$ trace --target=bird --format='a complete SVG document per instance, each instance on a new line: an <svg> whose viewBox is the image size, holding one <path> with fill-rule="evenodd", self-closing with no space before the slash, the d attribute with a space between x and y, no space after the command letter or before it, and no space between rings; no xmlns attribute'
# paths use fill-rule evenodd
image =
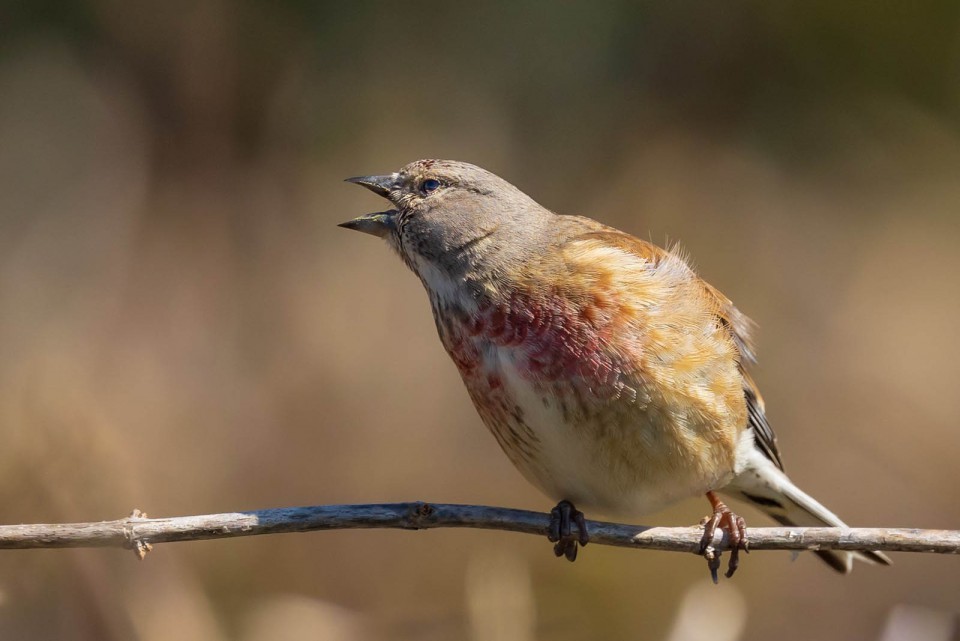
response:
<svg viewBox="0 0 960 641"><path fill-rule="evenodd" d="M422 159L389 174L359 176L346 179L390 201L389 209L345 221L339 226L383 238L426 288L441 343L457 368L479 416L520 474L558 504L552 510L548 534L556 555L572 561L590 538L582 508L621 518L649 514L687 497L705 496L711 504L700 546L715 583L721 559L711 545L718 527L728 535L730 555L725 576L732 577L739 564L739 551L749 549L745 521L720 499L731 497L755 506L782 525L846 527L840 518L798 487L786 474L776 437L766 417L764 402L748 370L756 362L752 322L723 294L696 274L679 248L662 248L587 217L553 213L509 182L478 166L454 160ZM819 550L814 552L837 572L849 573L854 558L883 566L891 563L883 553Z"/></svg>

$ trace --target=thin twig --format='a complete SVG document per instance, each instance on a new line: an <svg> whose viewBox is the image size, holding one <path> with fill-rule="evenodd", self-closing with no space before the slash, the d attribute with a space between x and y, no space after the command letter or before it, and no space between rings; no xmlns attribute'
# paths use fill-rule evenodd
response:
<svg viewBox="0 0 960 641"><path fill-rule="evenodd" d="M127 518L112 521L64 524L32 524L0 526L0 549L84 547L121 547L133 550L142 558L153 544L169 542L320 530L374 528L424 529L454 527L501 530L546 536L550 516L542 513L496 507L413 502L406 503L299 507L181 517L151 518L136 510ZM960 531L893 528L777 528L749 528L750 550L820 550L921 552L960 554ZM587 526L592 544L697 553L703 531L700 527L651 527L588 521ZM727 550L726 534L718 531L714 543L715 550Z"/></svg>

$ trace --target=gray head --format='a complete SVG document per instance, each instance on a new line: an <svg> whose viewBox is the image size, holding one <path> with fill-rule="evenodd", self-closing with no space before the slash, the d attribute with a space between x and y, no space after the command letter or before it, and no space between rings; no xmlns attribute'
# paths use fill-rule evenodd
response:
<svg viewBox="0 0 960 641"><path fill-rule="evenodd" d="M393 209L360 217L339 225L385 238L411 268L426 282L438 271L449 278L482 277L487 273L507 268L511 262L522 260L521 251L529 246L523 239L535 237L537 230L548 224L552 215L511 184L484 169L467 163L447 160L419 160L390 175L354 177L346 180L365 187L391 201Z"/></svg>

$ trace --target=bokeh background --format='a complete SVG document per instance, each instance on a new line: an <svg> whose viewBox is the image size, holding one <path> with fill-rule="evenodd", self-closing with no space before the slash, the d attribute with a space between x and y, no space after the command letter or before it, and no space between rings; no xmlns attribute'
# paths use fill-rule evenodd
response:
<svg viewBox="0 0 960 641"><path fill-rule="evenodd" d="M437 339L422 287L380 241L336 228L336 223L381 207L375 196L341 182L345 176L391 171L419 157L470 160L501 174L555 211L586 214L658 243L681 241L702 273L759 323L761 365L756 372L792 477L854 525L960 528L960 4L953 2L497 2L479 3L216 0L39 0L0 4L0 523L117 519L136 507L159 517L306 504L426 500L549 509L550 502L524 483L485 431ZM142 562L117 550L8 551L0 554L0 639L283 639L528 641L535 639L956 639L960 594L960 559L930 555L896 555L893 569L858 566L849 578L835 575L811 557L768 552L750 555L736 579L709 587L703 561L691 556L588 547L575 565L555 560L546 540L497 532L381 530L319 533L161 545ZM707 502L695 499L638 522L685 525L699 521ZM749 524L767 523L757 512L744 510Z"/></svg>

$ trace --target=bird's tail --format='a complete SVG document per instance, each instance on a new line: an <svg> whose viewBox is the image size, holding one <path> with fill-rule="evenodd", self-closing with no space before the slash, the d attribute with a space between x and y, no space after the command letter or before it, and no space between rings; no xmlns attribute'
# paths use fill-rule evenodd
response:
<svg viewBox="0 0 960 641"><path fill-rule="evenodd" d="M842 520L812 497L801 490L778 468L758 451L749 463L747 468L736 477L733 482L722 490L724 494L753 504L784 526L807 526L848 527ZM881 552L853 552L821 550L814 552L834 569L845 574L851 571L854 558L873 564L892 565L891 560Z"/></svg>

